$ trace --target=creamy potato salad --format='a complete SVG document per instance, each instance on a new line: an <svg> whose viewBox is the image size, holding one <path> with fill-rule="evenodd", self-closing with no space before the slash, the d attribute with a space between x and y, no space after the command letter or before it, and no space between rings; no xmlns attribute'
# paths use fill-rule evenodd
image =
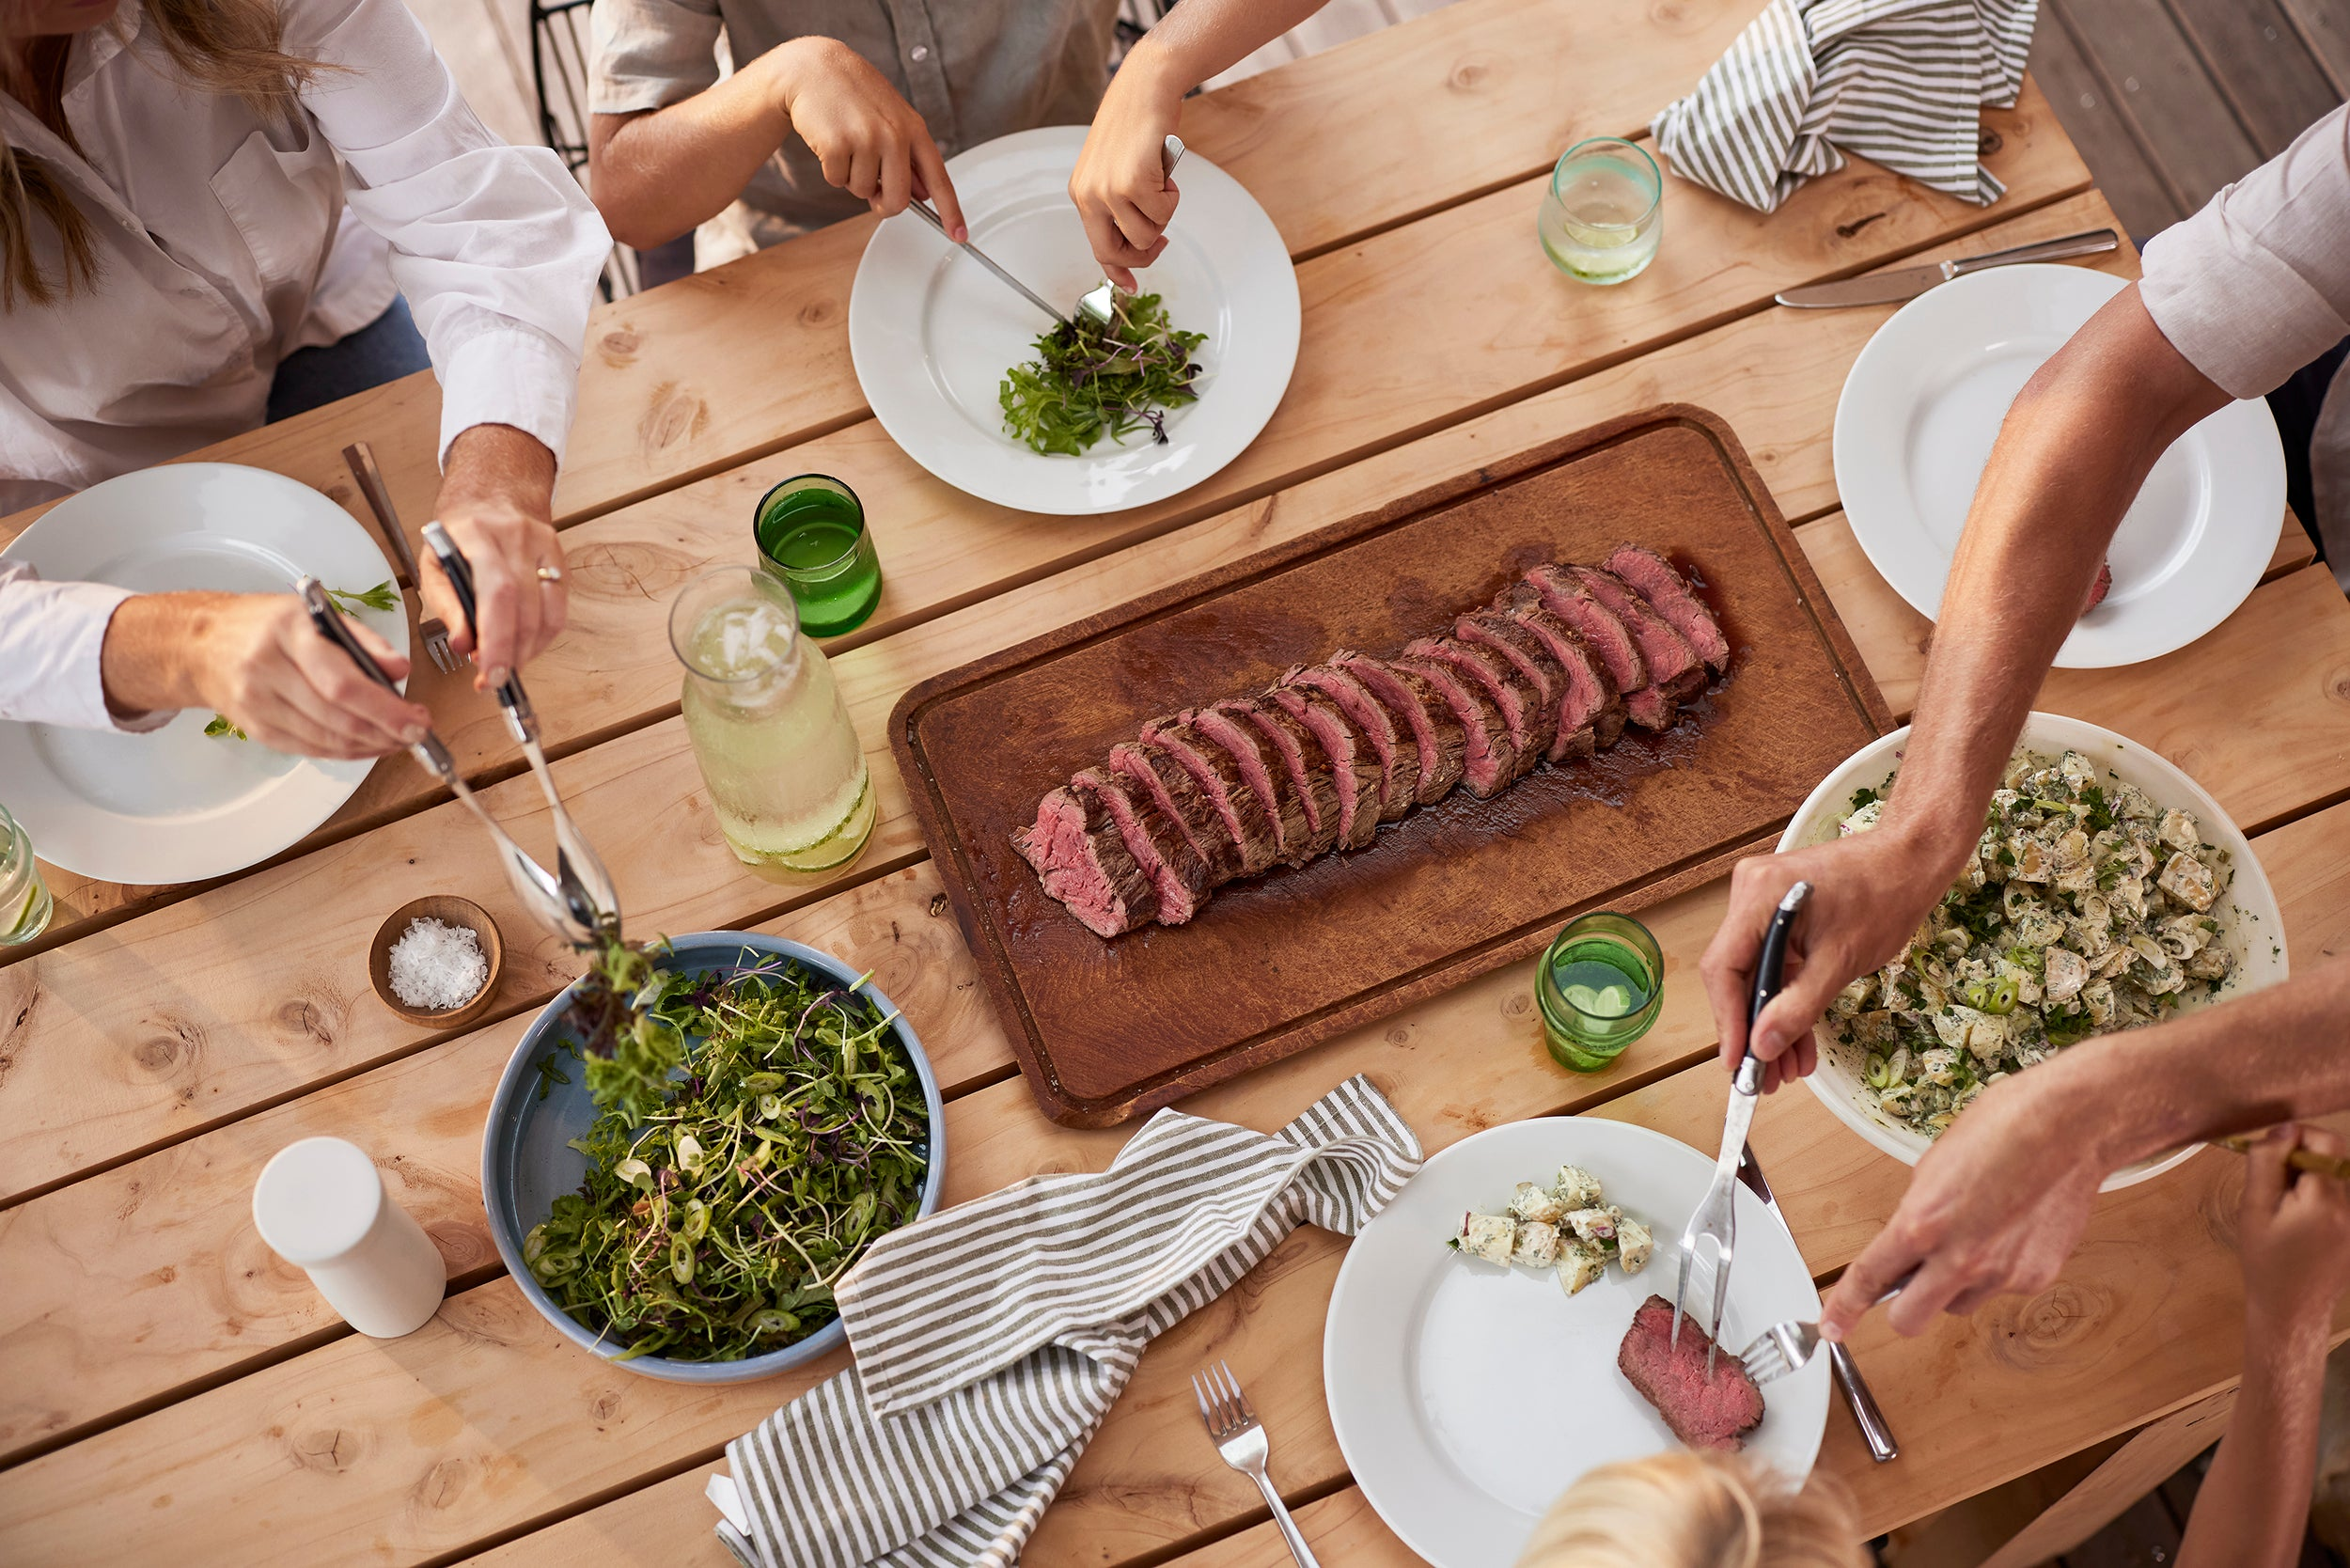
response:
<svg viewBox="0 0 2350 1568"><path fill-rule="evenodd" d="M1560 1287L1571 1296L1599 1279L1611 1260L1628 1275L1640 1273L1653 1255L1653 1235L1645 1225L1606 1201L1601 1181L1580 1166L1563 1165L1550 1184L1520 1183L1503 1214L1465 1213L1460 1231L1447 1242L1453 1250L1494 1263L1556 1271Z"/></svg>
<svg viewBox="0 0 2350 1568"><path fill-rule="evenodd" d="M2164 1019L2189 993L2217 991L2232 969L2232 952L2221 939L2220 904L2231 876L2227 854L2203 842L2200 823L2069 750L2057 760L2020 749L2008 765L1973 859L1899 959L1847 987L1831 1005L1828 1024L1843 1043L1865 1050L1865 1090L1888 1119L1933 1138L1985 1087L2092 1035L2134 1027ZM1861 791L1840 828L1845 835L1871 830L1885 807L1876 792Z"/></svg>

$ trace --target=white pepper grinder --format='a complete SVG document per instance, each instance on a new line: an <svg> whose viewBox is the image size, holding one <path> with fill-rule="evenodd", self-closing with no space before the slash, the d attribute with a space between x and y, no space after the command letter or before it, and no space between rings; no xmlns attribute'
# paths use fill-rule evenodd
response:
<svg viewBox="0 0 2350 1568"><path fill-rule="evenodd" d="M374 1338L396 1338L411 1333L431 1319L445 1294L446 1274L442 1257L418 1223L385 1191L380 1171L364 1150L342 1138L317 1136L290 1144L270 1160L257 1183L253 1201L254 1222L263 1240L283 1259L304 1269L329 1305L359 1332Z"/></svg>

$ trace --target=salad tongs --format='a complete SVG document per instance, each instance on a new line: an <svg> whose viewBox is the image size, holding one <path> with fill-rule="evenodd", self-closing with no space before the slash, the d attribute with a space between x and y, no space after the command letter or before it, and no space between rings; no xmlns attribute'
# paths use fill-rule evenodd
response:
<svg viewBox="0 0 2350 1568"><path fill-rule="evenodd" d="M551 811L557 845L557 879L568 904L583 904L593 913L592 926L617 936L620 920L617 890L605 866L576 825L560 799L541 746L540 725L517 673L510 673L495 694L509 729L525 753ZM469 563L439 521L427 522L421 533L449 581L478 647L478 623L475 585Z"/></svg>
<svg viewBox="0 0 2350 1568"><path fill-rule="evenodd" d="M412 755L478 817L496 842L505 873L526 911L544 928L576 949L590 947L597 941L601 928L598 909L549 873L508 835L470 789L438 733L430 730L411 749ZM352 634L320 581L305 574L294 587L319 633L342 650L371 681L395 693L397 685Z"/></svg>
<svg viewBox="0 0 2350 1568"><path fill-rule="evenodd" d="M1751 1053L1751 1026L1781 986L1792 927L1811 887L1800 880L1782 897L1767 931L1756 970L1747 1016L1748 1044L1733 1077L1716 1175L1681 1237L1681 1262L1674 1300L1671 1342L1675 1347L1688 1295L1692 1264L1700 1242L1712 1243L1713 1305L1705 1331L1709 1341L1707 1372L1712 1375L1727 1295L1735 1235L1735 1192L1739 1183L1739 1169L1758 1102L1762 1063Z"/></svg>

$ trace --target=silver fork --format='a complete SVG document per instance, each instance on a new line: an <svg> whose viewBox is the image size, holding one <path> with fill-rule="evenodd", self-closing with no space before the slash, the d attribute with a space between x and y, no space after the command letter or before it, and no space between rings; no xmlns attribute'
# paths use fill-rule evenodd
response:
<svg viewBox="0 0 2350 1568"><path fill-rule="evenodd" d="M1253 1480L1268 1505L1275 1522L1299 1568L1319 1568L1318 1562L1268 1477L1269 1439L1227 1363L1222 1361L1193 1375L1192 1383L1208 1433L1227 1465Z"/></svg>
<svg viewBox="0 0 2350 1568"><path fill-rule="evenodd" d="M1769 1325L1739 1356L1747 1374L1758 1386L1799 1371L1818 1353L1823 1343L1816 1322L1787 1321ZM1899 1278L1872 1304L1880 1307L1897 1296L1915 1276L1915 1268Z"/></svg>
<svg viewBox="0 0 2350 1568"><path fill-rule="evenodd" d="M417 590L421 613L421 585L413 550L399 521L368 445L358 441L343 448L342 455L393 553L400 588ZM460 662L450 644L448 627L439 617L420 616L416 629L435 667L445 674L456 671Z"/></svg>

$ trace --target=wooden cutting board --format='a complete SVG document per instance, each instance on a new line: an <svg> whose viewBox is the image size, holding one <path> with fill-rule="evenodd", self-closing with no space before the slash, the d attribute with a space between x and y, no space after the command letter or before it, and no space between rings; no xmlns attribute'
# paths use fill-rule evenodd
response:
<svg viewBox="0 0 2350 1568"><path fill-rule="evenodd" d="M1634 415L1524 453L916 685L892 713L891 740L960 923L1044 1112L1066 1125L1104 1125L1135 1116L1542 949L1568 917L1594 908L1633 910L1721 874L1737 856L1769 848L1810 787L1852 752L1892 727L1892 717L1780 514L1723 420L1678 404ZM1731 672L1662 736L1634 730L1596 760L1543 769L1484 803L1462 792L1381 829L1374 846L1224 886L1189 924L1099 939L1044 894L1009 836L1033 820L1039 799L1159 713L1261 689L1285 668L1349 646L1380 654L1448 626L1534 563L1598 559L1626 538L1654 546L1699 575L1734 650Z"/></svg>

